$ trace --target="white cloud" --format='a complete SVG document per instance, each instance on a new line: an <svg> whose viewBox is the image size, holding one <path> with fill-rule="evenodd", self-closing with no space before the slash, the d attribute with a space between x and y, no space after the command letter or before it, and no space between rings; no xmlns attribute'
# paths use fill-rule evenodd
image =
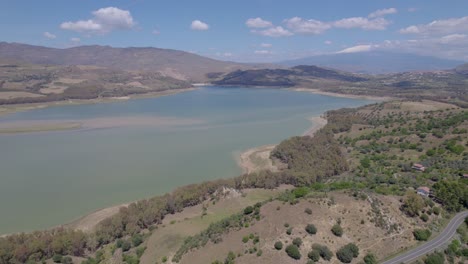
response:
<svg viewBox="0 0 468 264"><path fill-rule="evenodd" d="M373 47L372 45L359 45L351 47L350 47L337 52L336 52L337 54L344 53L354 53L370 51Z"/></svg>
<svg viewBox="0 0 468 264"><path fill-rule="evenodd" d="M209 25L208 24L203 22L199 20L196 20L192 21L190 28L193 30L204 31L209 29Z"/></svg>
<svg viewBox="0 0 468 264"><path fill-rule="evenodd" d="M368 15L369 18L373 18L380 17L390 14L394 14L397 13L397 9L395 8L389 8L385 9L380 9L373 12Z"/></svg>
<svg viewBox="0 0 468 264"><path fill-rule="evenodd" d="M415 12L419 9L418 8L410 7L412 8L408 8L407 11L410 12Z"/></svg>
<svg viewBox="0 0 468 264"><path fill-rule="evenodd" d="M298 33L311 34L318 34L322 33L331 27L331 25L327 23L312 19L308 20L298 17L294 17L289 19L284 20L285 23L288 28L294 32Z"/></svg>
<svg viewBox="0 0 468 264"><path fill-rule="evenodd" d="M339 28L351 29L352 28L360 28L366 30L383 30L387 28L385 27L391 23L387 20L383 18L369 19L362 17L353 17L351 18L347 18L343 19L333 22L333 26Z"/></svg>
<svg viewBox="0 0 468 264"><path fill-rule="evenodd" d="M260 43L260 47L265 48L271 48L273 45L269 43L262 43L261 45Z"/></svg>
<svg viewBox="0 0 468 264"><path fill-rule="evenodd" d="M115 7L105 7L92 12L93 18L86 20L81 20L74 22L69 22L71 21L61 23L60 28L67 30L72 30L72 31L88 33L101 34L108 33L114 30L126 30L130 29L134 27L136 23L135 23L131 14L129 11L120 9Z"/></svg>
<svg viewBox="0 0 468 264"><path fill-rule="evenodd" d="M160 31L156 29L154 29L151 33L154 35L159 35L160 33Z"/></svg>
<svg viewBox="0 0 468 264"><path fill-rule="evenodd" d="M44 32L43 35L45 37L49 39L55 39L56 37L57 36L53 34L48 32Z"/></svg>
<svg viewBox="0 0 468 264"><path fill-rule="evenodd" d="M257 50L253 52L256 54L263 55L267 55L272 54L272 52L268 50Z"/></svg>
<svg viewBox="0 0 468 264"><path fill-rule="evenodd" d="M436 20L431 22L427 24L413 25L406 28L401 29L399 32L403 34L416 34L437 36L450 34L463 33L468 33L468 16L464 17L456 18L451 18L443 20Z"/></svg>
<svg viewBox="0 0 468 264"><path fill-rule="evenodd" d="M326 43L324 44L330 45L334 42L331 42L333 41L327 40L323 42Z"/></svg>
<svg viewBox="0 0 468 264"><path fill-rule="evenodd" d="M220 57L225 57L227 58L235 56L230 52L226 52L222 53L221 52L217 52L216 51L215 56Z"/></svg>
<svg viewBox="0 0 468 264"><path fill-rule="evenodd" d="M254 30L251 32L256 33L264 36L275 37L281 37L290 36L294 34L280 26L276 26L278 27L274 27L263 30L258 31Z"/></svg>
<svg viewBox="0 0 468 264"><path fill-rule="evenodd" d="M271 27L274 25L269 21L263 20L262 18L258 17L256 18L252 18L248 19L245 23L247 27L252 28L262 28Z"/></svg>
<svg viewBox="0 0 468 264"><path fill-rule="evenodd" d="M69 40L72 42L77 43L81 41L81 39L76 37L74 37Z"/></svg>

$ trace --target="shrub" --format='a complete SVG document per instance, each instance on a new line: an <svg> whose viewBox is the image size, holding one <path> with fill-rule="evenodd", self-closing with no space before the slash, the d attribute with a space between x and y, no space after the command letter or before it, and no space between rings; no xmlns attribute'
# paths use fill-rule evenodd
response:
<svg viewBox="0 0 468 264"><path fill-rule="evenodd" d="M433 208L433 212L435 215L439 215L440 213L440 208L439 207L435 207Z"/></svg>
<svg viewBox="0 0 468 264"><path fill-rule="evenodd" d="M364 260L365 264L376 264L378 263L377 259L375 255L371 253L367 254L364 258Z"/></svg>
<svg viewBox="0 0 468 264"><path fill-rule="evenodd" d="M243 244L244 243L247 243L249 241L249 237L248 236L244 236L242 239Z"/></svg>
<svg viewBox="0 0 468 264"><path fill-rule="evenodd" d="M350 243L346 245L340 248L336 253L337 258L342 262L345 263L351 263L352 259L359 256L359 249L354 243Z"/></svg>
<svg viewBox="0 0 468 264"><path fill-rule="evenodd" d="M290 245L288 245L285 250L289 257L290 257L297 260L301 258L301 255L299 249L296 245L292 244Z"/></svg>
<svg viewBox="0 0 468 264"><path fill-rule="evenodd" d="M122 246L121 247L123 252L125 252L131 249L131 243L128 241L126 240L122 242Z"/></svg>
<svg viewBox="0 0 468 264"><path fill-rule="evenodd" d="M316 234L317 230L317 228L312 224L308 224L305 228L306 232L310 234Z"/></svg>
<svg viewBox="0 0 468 264"><path fill-rule="evenodd" d="M317 250L322 258L327 261L331 260L332 256L333 258L333 254L326 245L315 244L312 246L313 250Z"/></svg>
<svg viewBox="0 0 468 264"><path fill-rule="evenodd" d="M442 253L438 252L437 253L433 253L427 256L427 257L424 261L425 264L444 264L445 262L445 257Z"/></svg>
<svg viewBox="0 0 468 264"><path fill-rule="evenodd" d="M343 229L342 228L339 224L335 224L332 228L331 230L333 234L339 237L341 237L343 233Z"/></svg>
<svg viewBox="0 0 468 264"><path fill-rule="evenodd" d="M291 227L287 229L286 233L289 235L293 234L292 233L293 228Z"/></svg>
<svg viewBox="0 0 468 264"><path fill-rule="evenodd" d="M278 241L274 244L274 248L278 250L281 250L283 247L283 243L280 241Z"/></svg>
<svg viewBox="0 0 468 264"><path fill-rule="evenodd" d="M310 215L312 214L312 210L310 208L306 208L304 212Z"/></svg>
<svg viewBox="0 0 468 264"><path fill-rule="evenodd" d="M426 241L430 238L431 234L431 231L427 229L415 229L413 232L413 234L416 240L421 241Z"/></svg>
<svg viewBox="0 0 468 264"><path fill-rule="evenodd" d="M293 239L292 243L298 247L301 247L302 243L303 243L301 238L297 237Z"/></svg>
<svg viewBox="0 0 468 264"><path fill-rule="evenodd" d="M246 215L251 214L254 210L255 209L251 206L247 206L244 210L244 214Z"/></svg>
<svg viewBox="0 0 468 264"><path fill-rule="evenodd" d="M260 239L259 236L256 236L253 240L253 244L255 244L259 243Z"/></svg>
<svg viewBox="0 0 468 264"><path fill-rule="evenodd" d="M320 259L320 252L317 250L313 250L308 253L308 258L313 261L316 262L318 262Z"/></svg>
<svg viewBox="0 0 468 264"><path fill-rule="evenodd" d="M163 256L161 260L163 263L166 263L168 259L167 256Z"/></svg>
<svg viewBox="0 0 468 264"><path fill-rule="evenodd" d="M427 222L429 218L427 214L422 214L420 217L422 221Z"/></svg>
<svg viewBox="0 0 468 264"><path fill-rule="evenodd" d="M143 238L141 234L135 234L134 236L133 234L132 241L134 247L138 247L142 242L143 244Z"/></svg>
<svg viewBox="0 0 468 264"><path fill-rule="evenodd" d="M71 257L70 256L66 256L68 257L64 257L62 260L62 263L65 264L73 264L73 261Z"/></svg>
<svg viewBox="0 0 468 264"><path fill-rule="evenodd" d="M259 250L257 253L258 258L259 257L262 256L262 252L263 254L262 250Z"/></svg>
<svg viewBox="0 0 468 264"><path fill-rule="evenodd" d="M63 256L59 254L55 254L57 255L54 255L52 259L54 263L62 263L63 257Z"/></svg>

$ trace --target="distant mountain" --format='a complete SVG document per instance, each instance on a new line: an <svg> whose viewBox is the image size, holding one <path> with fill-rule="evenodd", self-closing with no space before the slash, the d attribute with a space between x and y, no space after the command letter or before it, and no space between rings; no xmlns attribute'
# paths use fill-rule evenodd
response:
<svg viewBox="0 0 468 264"><path fill-rule="evenodd" d="M207 74L216 75L216 73L224 73L239 69L250 69L256 67L253 65L222 61L216 60L190 53L176 50L147 47L143 48L115 48L108 46L84 46L62 49L37 46L15 43L0 42L0 59L7 59L36 64L65 65L86 65L99 66L114 69L130 71L160 72L164 75L178 79L194 82L202 82L207 80Z"/></svg>
<svg viewBox="0 0 468 264"><path fill-rule="evenodd" d="M367 73L372 74L391 73L413 71L427 71L451 69L463 63L462 61L443 59L434 57L411 54L376 51L368 51L370 52L347 53L341 53L315 56L299 59L280 62L279 64L287 66L308 65L314 65L333 68L356 73Z"/></svg>

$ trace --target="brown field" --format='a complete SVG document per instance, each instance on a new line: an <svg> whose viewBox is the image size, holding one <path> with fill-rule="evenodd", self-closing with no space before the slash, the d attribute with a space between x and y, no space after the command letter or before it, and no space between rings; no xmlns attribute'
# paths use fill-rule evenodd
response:
<svg viewBox="0 0 468 264"><path fill-rule="evenodd" d="M311 249L312 243L319 243L328 246L333 253L343 245L353 242L360 247L360 256L352 262L357 263L368 252L374 252L380 259L398 252L416 244L412 234L413 227L423 225L418 219L412 219L403 215L399 209L400 203L397 197L374 195L365 200L355 199L344 193L330 193L327 198L310 198L295 205L286 204L279 201L274 201L265 205L261 209L262 219L251 226L238 231L233 231L223 236L223 242L216 244L209 242L204 248L190 252L183 257L181 263L210 263L216 260L224 261L229 251L233 251L236 255L240 254L235 263L305 263L307 259L307 254ZM304 241L301 249L302 259L298 261L291 259L283 250L277 251L273 246L276 241L282 241L285 246L291 242L295 237L299 237ZM242 238L252 233L257 235L261 238L257 248L262 250L263 254L259 258L256 253L250 254L245 251L254 246L252 242L243 243ZM345 234L341 237L334 236L330 230L338 218L342 219L342 226ZM309 235L304 229L308 223L314 224L318 230L317 234ZM292 235L287 235L284 223L288 223L293 229ZM308 207L314 212L310 215L303 211ZM341 263L334 256L329 263ZM383 227L376 227L376 221L381 223ZM334 198L335 204L331 204L330 196ZM370 201L374 201L374 211ZM378 208L379 213L374 212Z"/></svg>
<svg viewBox="0 0 468 264"><path fill-rule="evenodd" d="M141 264L153 264L157 261L160 261L163 256L167 256L169 261L182 244L184 239L189 236L197 234L209 226L209 224L220 220L233 214L238 212L247 206L270 199L291 186L283 186L275 190L255 189L251 189L243 190L244 195L234 190L229 190L229 194L215 203L210 202L206 202L202 205L193 206L185 209L181 212L173 215L169 215L164 219L163 224L151 234L146 243L147 249L141 258ZM207 207L206 215L202 216L203 206Z"/></svg>

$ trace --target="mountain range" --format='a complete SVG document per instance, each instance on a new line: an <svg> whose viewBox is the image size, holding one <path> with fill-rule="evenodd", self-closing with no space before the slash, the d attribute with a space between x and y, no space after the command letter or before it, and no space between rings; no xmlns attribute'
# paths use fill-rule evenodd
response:
<svg viewBox="0 0 468 264"><path fill-rule="evenodd" d="M381 51L369 51L365 52L345 53L337 53L324 55L320 55L280 62L278 64L290 67L301 65L314 65L342 70L357 73L377 74L390 73L413 71L429 71L451 69L466 62L456 60L444 59L435 57L404 53L400 53Z"/></svg>

